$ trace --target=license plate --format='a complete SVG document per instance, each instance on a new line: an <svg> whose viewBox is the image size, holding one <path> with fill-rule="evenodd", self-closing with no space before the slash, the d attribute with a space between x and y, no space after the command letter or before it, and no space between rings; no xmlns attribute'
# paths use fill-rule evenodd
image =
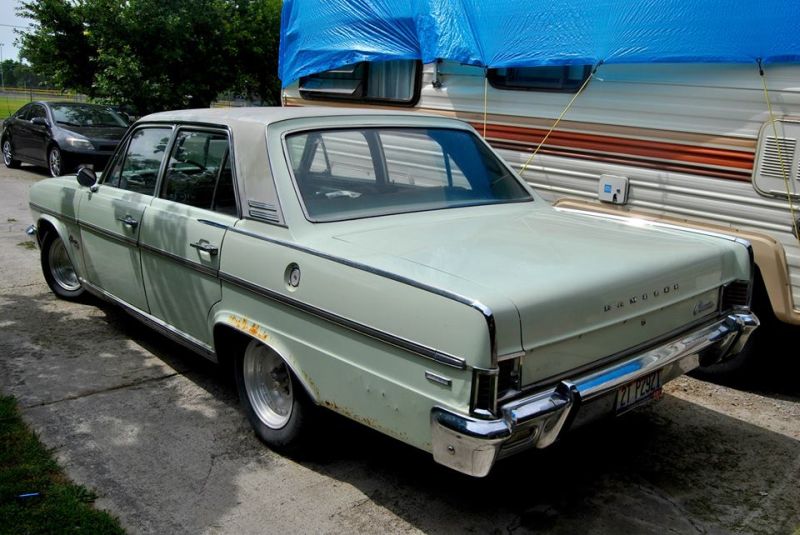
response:
<svg viewBox="0 0 800 535"><path fill-rule="evenodd" d="M658 370L620 387L617 392L616 403L616 410L617 414L627 411L651 399L659 399L662 394L662 386L660 378L661 370Z"/></svg>

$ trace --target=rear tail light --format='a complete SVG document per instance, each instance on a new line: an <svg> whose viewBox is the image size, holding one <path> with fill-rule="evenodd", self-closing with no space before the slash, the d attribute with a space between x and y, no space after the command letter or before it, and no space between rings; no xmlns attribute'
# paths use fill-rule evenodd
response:
<svg viewBox="0 0 800 535"><path fill-rule="evenodd" d="M483 370L475 369L473 376L473 385L471 405L470 409L474 415L485 418L494 417L497 407L497 395L498 375L497 370Z"/></svg>
<svg viewBox="0 0 800 535"><path fill-rule="evenodd" d="M721 309L723 311L731 310L736 308L749 307L751 298L751 286L750 281L734 281L724 286L722 290Z"/></svg>

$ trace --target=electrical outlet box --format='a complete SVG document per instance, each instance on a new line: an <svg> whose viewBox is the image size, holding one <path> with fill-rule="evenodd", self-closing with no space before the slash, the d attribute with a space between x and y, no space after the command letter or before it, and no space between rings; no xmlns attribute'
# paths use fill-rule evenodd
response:
<svg viewBox="0 0 800 535"><path fill-rule="evenodd" d="M598 189L598 197L600 201L616 204L625 204L627 200L629 186L628 177L603 174L600 179Z"/></svg>

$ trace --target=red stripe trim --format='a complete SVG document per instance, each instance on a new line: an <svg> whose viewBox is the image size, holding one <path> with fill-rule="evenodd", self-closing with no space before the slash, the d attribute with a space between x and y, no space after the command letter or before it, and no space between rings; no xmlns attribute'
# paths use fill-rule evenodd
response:
<svg viewBox="0 0 800 535"><path fill-rule="evenodd" d="M754 162L754 154L751 152L654 141L593 134L554 131L549 137L545 146L549 149L595 151L605 153L598 158L606 158L611 156L632 158L639 162L652 158L702 166L712 166L733 168L731 171L738 176L744 171L749 178ZM516 143L537 146L548 132L544 129L499 125L487 125L486 138L492 138L493 143ZM471 123L480 133L483 129L483 124ZM657 163L656 167L664 167ZM743 170L738 172L734 168Z"/></svg>
<svg viewBox="0 0 800 535"><path fill-rule="evenodd" d="M742 171L715 169L676 162L658 162L650 160L620 156L620 155L588 153L555 147L545 147L540 150L539 154L545 154L613 164L633 166L666 171L670 171L717 178L747 182L751 180L750 171ZM507 143L489 140L492 146L499 149L520 150L520 145L513 143ZM536 147L524 147L525 150L533 151Z"/></svg>

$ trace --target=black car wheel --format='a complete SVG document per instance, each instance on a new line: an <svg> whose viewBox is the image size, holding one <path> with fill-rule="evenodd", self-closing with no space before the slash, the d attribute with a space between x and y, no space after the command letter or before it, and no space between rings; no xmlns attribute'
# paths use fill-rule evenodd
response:
<svg viewBox="0 0 800 535"><path fill-rule="evenodd" d="M52 177L60 177L64 172L64 162L61 150L56 146L52 146L48 151L47 161L48 159L48 169Z"/></svg>
<svg viewBox="0 0 800 535"><path fill-rule="evenodd" d="M3 161L6 167L11 168L20 168L21 162L13 158L13 152L11 143L10 139L7 138L3 140L2 147Z"/></svg>

